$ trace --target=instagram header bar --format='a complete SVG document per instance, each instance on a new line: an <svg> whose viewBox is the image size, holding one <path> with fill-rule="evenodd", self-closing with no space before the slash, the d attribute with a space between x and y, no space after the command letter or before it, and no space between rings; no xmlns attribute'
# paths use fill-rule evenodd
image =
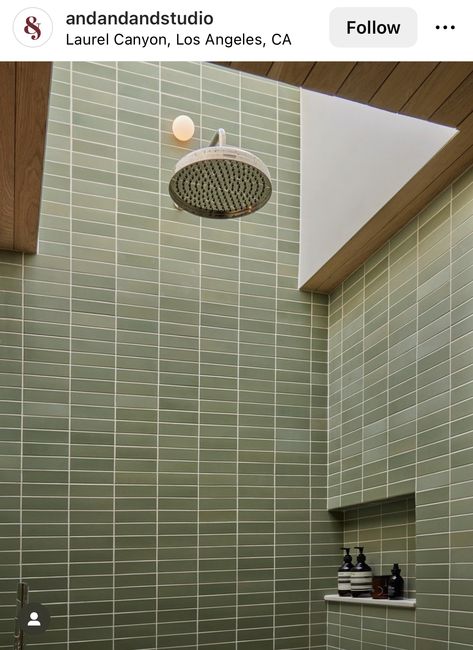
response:
<svg viewBox="0 0 473 650"><path fill-rule="evenodd" d="M146 3L101 2L97 5L84 3L61 3L51 0L44 0L37 6L12 6L4 9L4 19L0 25L0 59L5 60L174 60L262 61L345 60L468 60L472 58L471 33L472 12L468 3L454 0L444 5L414 1L402 6L381 3L371 7L327 2L311 3L300 0L265 2L242 0L235 4L204 0L197 4L195 0L166 1L155 4Z"/></svg>

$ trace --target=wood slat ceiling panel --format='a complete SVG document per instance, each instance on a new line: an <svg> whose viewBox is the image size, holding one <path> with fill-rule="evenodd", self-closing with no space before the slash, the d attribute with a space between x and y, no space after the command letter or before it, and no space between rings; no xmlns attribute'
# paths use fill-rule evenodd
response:
<svg viewBox="0 0 473 650"><path fill-rule="evenodd" d="M312 68L303 85L305 89L313 90L327 94L335 95L355 66L355 62L317 62Z"/></svg>
<svg viewBox="0 0 473 650"><path fill-rule="evenodd" d="M401 113L425 119L429 119L468 76L473 70L473 64L468 62L461 62L449 63L441 62L432 73L420 86L405 105L401 108Z"/></svg>
<svg viewBox="0 0 473 650"><path fill-rule="evenodd" d="M271 79L295 85L302 85L310 72L314 65L312 62L274 62L271 67L267 75Z"/></svg>
<svg viewBox="0 0 473 650"><path fill-rule="evenodd" d="M431 117L432 121L447 125L456 127L473 111L473 71L457 88Z"/></svg>
<svg viewBox="0 0 473 650"><path fill-rule="evenodd" d="M338 91L337 96L367 104L376 93L396 66L396 62L359 62L352 70Z"/></svg>
<svg viewBox="0 0 473 650"><path fill-rule="evenodd" d="M406 103L438 65L438 63L432 62L399 62L369 102L373 106L386 110L399 112Z"/></svg>

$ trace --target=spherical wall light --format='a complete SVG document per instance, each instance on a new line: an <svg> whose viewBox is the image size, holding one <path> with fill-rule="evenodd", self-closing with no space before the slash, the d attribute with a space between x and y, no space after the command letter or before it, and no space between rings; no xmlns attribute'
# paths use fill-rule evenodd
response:
<svg viewBox="0 0 473 650"><path fill-rule="evenodd" d="M194 124L192 119L186 115L180 115L175 118L172 124L172 132L176 139L180 141L185 142L191 139L194 134L195 128Z"/></svg>

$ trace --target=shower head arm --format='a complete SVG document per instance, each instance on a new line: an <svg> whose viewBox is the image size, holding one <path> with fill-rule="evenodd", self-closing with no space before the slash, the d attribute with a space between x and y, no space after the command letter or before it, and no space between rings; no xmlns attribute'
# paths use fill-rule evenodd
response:
<svg viewBox="0 0 473 650"><path fill-rule="evenodd" d="M225 146L226 142L226 136L225 131L223 128L219 128L214 135L209 145L210 146Z"/></svg>

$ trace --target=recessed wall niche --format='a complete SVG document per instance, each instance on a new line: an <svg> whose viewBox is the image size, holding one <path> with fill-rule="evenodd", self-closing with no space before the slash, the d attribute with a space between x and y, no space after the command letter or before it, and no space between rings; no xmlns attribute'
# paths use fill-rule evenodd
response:
<svg viewBox="0 0 473 650"><path fill-rule="evenodd" d="M389 575L393 564L397 562L401 568L401 573L405 582L405 598L415 598L415 581L416 567L415 563L416 537L415 498L411 495L397 500L387 501L348 508L340 511L339 515L343 531L342 535L343 545L351 548L354 564L356 560L356 552L355 546L363 546L367 559L367 563L372 567L374 575Z"/></svg>

